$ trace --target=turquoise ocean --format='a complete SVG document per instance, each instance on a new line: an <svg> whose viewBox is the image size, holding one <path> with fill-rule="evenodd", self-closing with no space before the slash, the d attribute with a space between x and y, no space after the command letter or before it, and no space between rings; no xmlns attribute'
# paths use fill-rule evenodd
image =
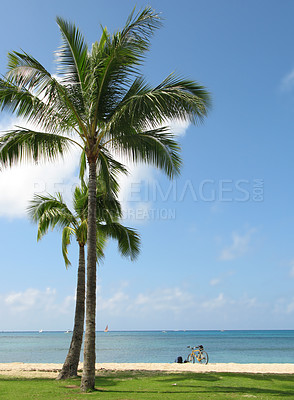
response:
<svg viewBox="0 0 294 400"><path fill-rule="evenodd" d="M244 331L135 331L125 332L111 331L107 333L97 331L96 348L96 362L136 363L134 362L163 363L174 362L177 356L187 357L188 351L187 346L203 345L209 356L209 361L213 363L294 363L294 330L280 330L254 331L248 330ZM38 363L63 363L71 340L71 333L46 331L41 333L37 332L0 332L0 363L15 362Z"/></svg>

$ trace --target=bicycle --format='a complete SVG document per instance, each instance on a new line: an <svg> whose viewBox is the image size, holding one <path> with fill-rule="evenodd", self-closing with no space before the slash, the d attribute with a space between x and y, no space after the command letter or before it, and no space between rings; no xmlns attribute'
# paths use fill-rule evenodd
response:
<svg viewBox="0 0 294 400"><path fill-rule="evenodd" d="M193 347L187 346L187 348L191 348L191 352L192 353L188 354L186 361L187 362L195 363L197 360L199 363L206 364L208 363L208 355L206 351L204 351L204 349L202 345L201 345Z"/></svg>

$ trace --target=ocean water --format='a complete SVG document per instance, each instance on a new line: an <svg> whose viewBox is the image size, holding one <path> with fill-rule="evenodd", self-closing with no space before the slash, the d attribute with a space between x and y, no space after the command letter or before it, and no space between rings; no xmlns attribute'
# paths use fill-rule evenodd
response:
<svg viewBox="0 0 294 400"><path fill-rule="evenodd" d="M294 330L281 331L271 331L163 331L102 332L97 332L96 347L96 362L117 362L121 363L136 362L166 363L173 362L179 356L186 358L189 351L186 346L203 345L209 356L209 362L216 363L294 363ZM0 362L53 363L63 363L71 340L71 335L63 332L0 332Z"/></svg>

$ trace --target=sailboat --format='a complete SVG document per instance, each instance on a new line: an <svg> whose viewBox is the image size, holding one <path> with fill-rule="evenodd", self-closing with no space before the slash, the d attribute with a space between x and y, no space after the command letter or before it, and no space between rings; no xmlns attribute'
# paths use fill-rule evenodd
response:
<svg viewBox="0 0 294 400"><path fill-rule="evenodd" d="M107 324L104 330L104 332L108 332L109 330L108 326Z"/></svg>

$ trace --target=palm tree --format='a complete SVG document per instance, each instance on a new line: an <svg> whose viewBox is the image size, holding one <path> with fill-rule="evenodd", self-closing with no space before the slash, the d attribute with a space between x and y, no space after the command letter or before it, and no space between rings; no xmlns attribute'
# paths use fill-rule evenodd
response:
<svg viewBox="0 0 294 400"><path fill-rule="evenodd" d="M121 153L133 161L141 161L151 164L160 169L170 178L178 174L180 170L181 160L179 154L180 149L166 125L168 119L176 118L193 122L202 121L207 114L210 103L210 96L204 87L193 81L181 78L172 73L156 87L149 86L139 74L139 68L149 47L150 39L154 32L161 24L159 16L151 8L147 7L135 15L132 11L122 30L111 35L104 27L99 41L94 42L90 51L84 38L76 26L58 17L57 22L61 32L63 43L58 53L58 79L53 76L35 58L24 52L12 52L8 54L8 71L5 78L0 80L0 107L10 111L34 125L36 129L31 129L19 127L3 135L0 140L0 161L3 166L12 164L24 158L29 158L37 162L41 158L52 160L69 149L70 145L79 146L84 154L83 165L87 160L89 173L89 200L88 215L86 325L84 351L84 367L81 387L83 391L94 389L95 377L95 326L96 304L96 189L97 165L104 173L107 180L107 166L110 158L115 161L115 154Z"/></svg>
<svg viewBox="0 0 294 400"><path fill-rule="evenodd" d="M65 379L77 376L77 374L84 329L85 297L85 248L87 241L88 189L84 184L82 187L76 187L73 196L73 206L74 212L71 211L64 201L61 194L57 192L56 196L46 195L48 196L35 195L28 208L28 212L32 220L38 223L38 234L37 239L39 240L47 233L49 228L53 229L56 227L62 229L62 252L67 269L70 264L68 257L68 246L73 236L79 244L79 261L77 281L76 300L74 324L72 338L69 350L58 379ZM138 234L133 230L118 223L117 219L122 216L120 204L113 194L106 193L98 182L97 193L97 219L96 223L97 237L97 259L101 259L104 255L103 250L107 237L112 237L118 241L119 249L123 256L128 256L134 260L138 254L140 241Z"/></svg>

